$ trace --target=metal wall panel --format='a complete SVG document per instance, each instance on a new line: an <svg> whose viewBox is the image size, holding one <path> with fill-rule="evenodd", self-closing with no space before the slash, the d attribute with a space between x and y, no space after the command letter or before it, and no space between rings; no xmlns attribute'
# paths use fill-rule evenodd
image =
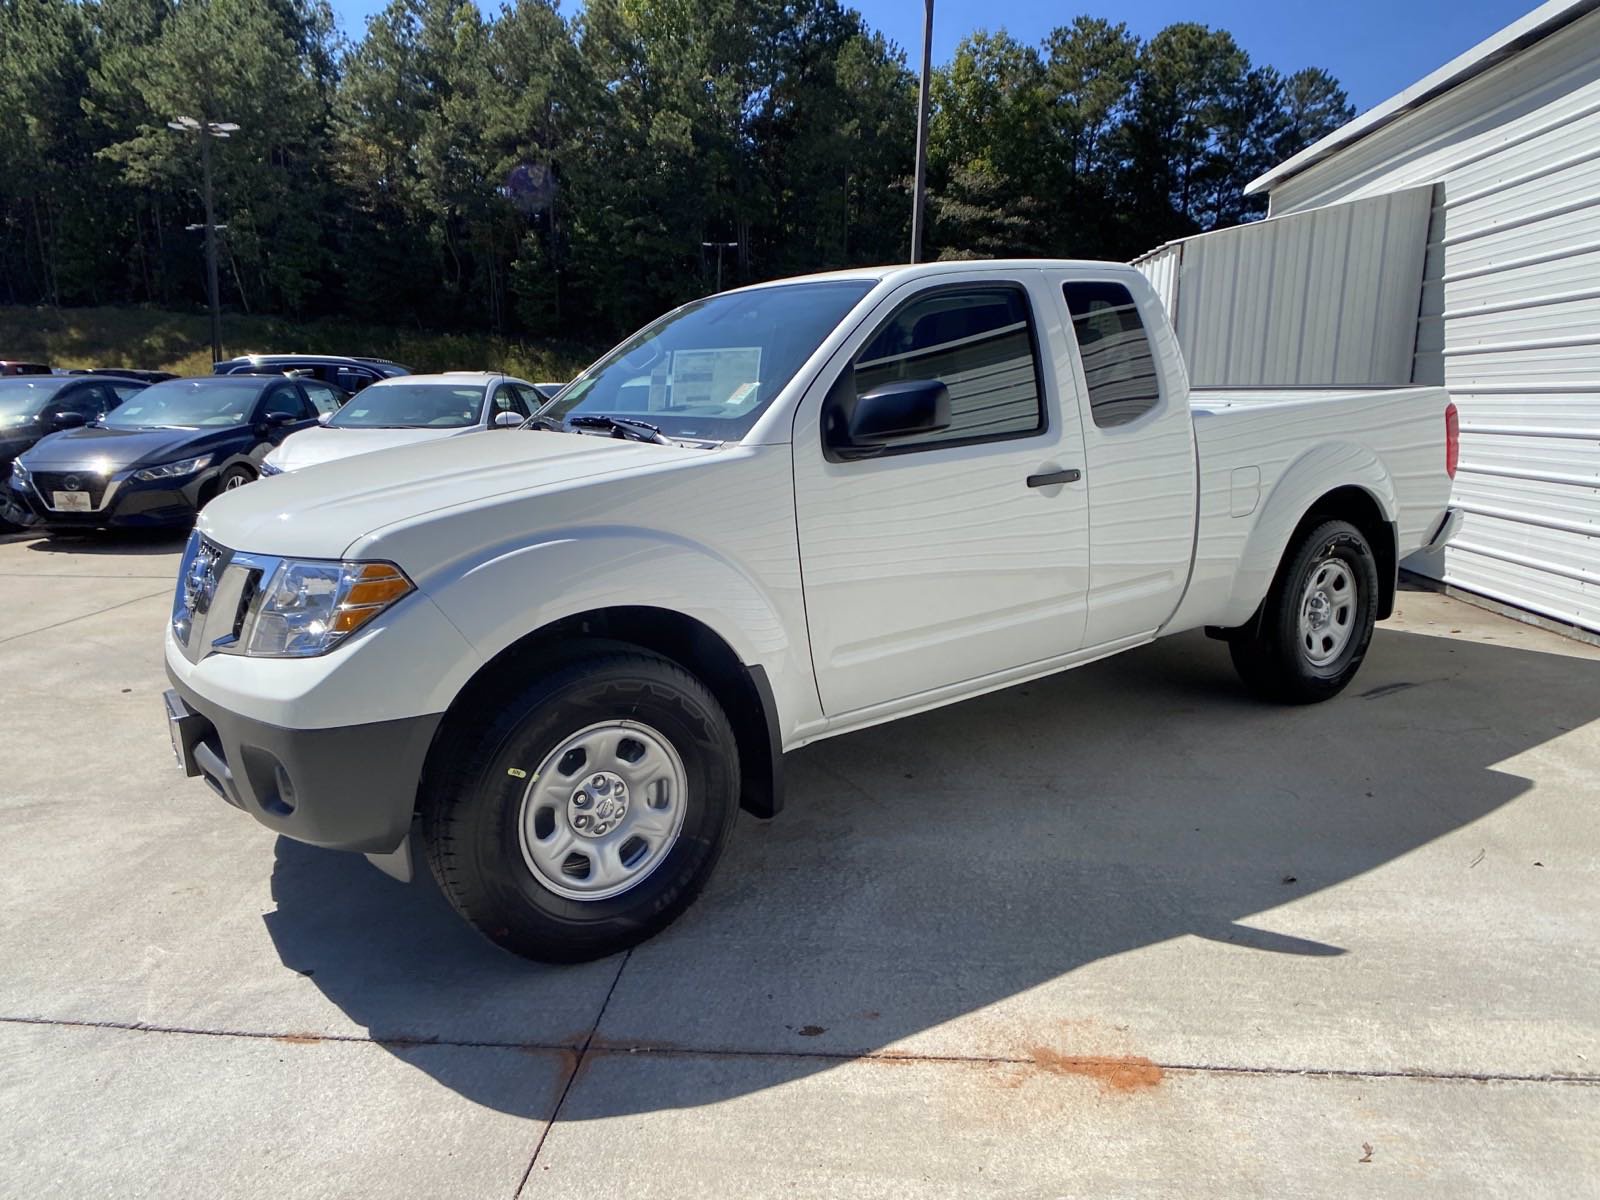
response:
<svg viewBox="0 0 1600 1200"><path fill-rule="evenodd" d="M1594 631L1600 631L1600 13L1592 13L1280 184L1270 194L1274 214L1285 214L1419 184L1435 185L1413 379L1448 385L1462 415L1462 453L1454 499L1466 512L1459 540L1441 554L1419 557L1406 565L1468 590Z"/></svg>
<svg viewBox="0 0 1600 1200"><path fill-rule="evenodd" d="M1135 261L1162 297L1174 322L1194 386L1396 385L1409 383L1432 191L1423 187L1200 235L1165 245Z"/></svg>
<svg viewBox="0 0 1600 1200"><path fill-rule="evenodd" d="M1168 312L1169 320L1175 320L1178 279L1183 243L1179 241L1168 243L1136 259L1132 264L1143 273L1150 282Z"/></svg>

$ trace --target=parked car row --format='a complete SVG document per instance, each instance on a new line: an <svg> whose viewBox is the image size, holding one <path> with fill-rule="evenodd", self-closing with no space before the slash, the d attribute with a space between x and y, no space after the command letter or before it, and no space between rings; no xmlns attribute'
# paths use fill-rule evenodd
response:
<svg viewBox="0 0 1600 1200"><path fill-rule="evenodd" d="M178 378L150 372L92 370L77 374L25 374L0 379L0 528L37 525L47 530L182 525L217 495L261 478L375 449L521 425L560 385L538 385L489 371L413 376L405 367L382 359L300 355L252 355L216 363L210 377Z"/></svg>

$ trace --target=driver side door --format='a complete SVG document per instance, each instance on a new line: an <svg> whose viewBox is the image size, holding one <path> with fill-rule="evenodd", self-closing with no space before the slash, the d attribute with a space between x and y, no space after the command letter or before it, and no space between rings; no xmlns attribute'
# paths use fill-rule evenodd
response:
<svg viewBox="0 0 1600 1200"><path fill-rule="evenodd" d="M1035 271L974 271L909 284L889 298L819 376L797 410L793 449L801 569L814 669L823 711L830 718L900 702L1071 653L1082 644L1089 556L1083 437L1069 362L1055 362L1050 347L1063 347L1058 307ZM849 401L885 385L932 380L944 383L949 395L949 427L905 437L868 456L842 457L830 447L841 390Z"/></svg>

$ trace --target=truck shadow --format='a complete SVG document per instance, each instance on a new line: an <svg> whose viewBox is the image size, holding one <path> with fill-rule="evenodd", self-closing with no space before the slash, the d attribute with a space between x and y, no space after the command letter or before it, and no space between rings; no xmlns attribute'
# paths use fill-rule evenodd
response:
<svg viewBox="0 0 1600 1200"><path fill-rule="evenodd" d="M1330 986L1330 957L1384 953L1385 940L1356 921L1319 936L1295 913L1270 910L1357 878L1480 819L1528 791L1529 781L1497 765L1600 716L1600 660L1381 629L1358 683L1336 702L1302 709L1259 705L1241 694L1221 645L1186 635L1080 670L791 754L788 810L773 823L742 822L709 890L672 929L620 961L563 969L523 963L487 945L458 920L428 880L402 887L358 859L279 840L268 929L280 956L379 1041L452 1089L487 1106L534 1116L548 1101L548 1079L530 1080L526 1096L483 1077L471 1056L414 1055L413 1045L438 1041L553 1047L581 1045L605 1005L592 1051L654 1050L653 1087L578 1089L562 1116L574 1119L705 1104L812 1074L889 1047L1025 1056L987 1008L1007 1002L1066 1019L1094 1009L1149 1009L1158 999L1073 980L1082 967L1190 935L1232 945L1211 972L1238 970L1264 1012ZM704 1069L706 1051L732 1053L737 1069ZM1285 956L1255 971L1240 952ZM1046 984L1058 989L1043 1000L1025 994Z"/></svg>

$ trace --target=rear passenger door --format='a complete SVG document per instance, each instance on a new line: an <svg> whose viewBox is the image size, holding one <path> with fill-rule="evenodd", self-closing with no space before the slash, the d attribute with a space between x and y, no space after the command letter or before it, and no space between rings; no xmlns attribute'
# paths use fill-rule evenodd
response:
<svg viewBox="0 0 1600 1200"><path fill-rule="evenodd" d="M1091 646L1155 631L1173 615L1186 587L1193 554L1196 513L1196 466L1193 426L1181 373L1164 376L1162 361L1177 363L1177 348L1158 298L1142 279L1095 277L1090 271L1047 270L1078 353L1074 366L1086 404L1084 409L1090 534L1093 549L1084 644Z"/></svg>
<svg viewBox="0 0 1600 1200"><path fill-rule="evenodd" d="M823 709L830 717L883 705L1070 653L1081 645L1088 574L1087 505L1082 480L1083 446L1059 306L1036 271L974 271L909 284L886 300L815 381L798 408L792 442L801 566L813 662ZM824 439L840 388L858 395L892 381L942 380L950 394L950 427L899 442L875 456L839 459Z"/></svg>

